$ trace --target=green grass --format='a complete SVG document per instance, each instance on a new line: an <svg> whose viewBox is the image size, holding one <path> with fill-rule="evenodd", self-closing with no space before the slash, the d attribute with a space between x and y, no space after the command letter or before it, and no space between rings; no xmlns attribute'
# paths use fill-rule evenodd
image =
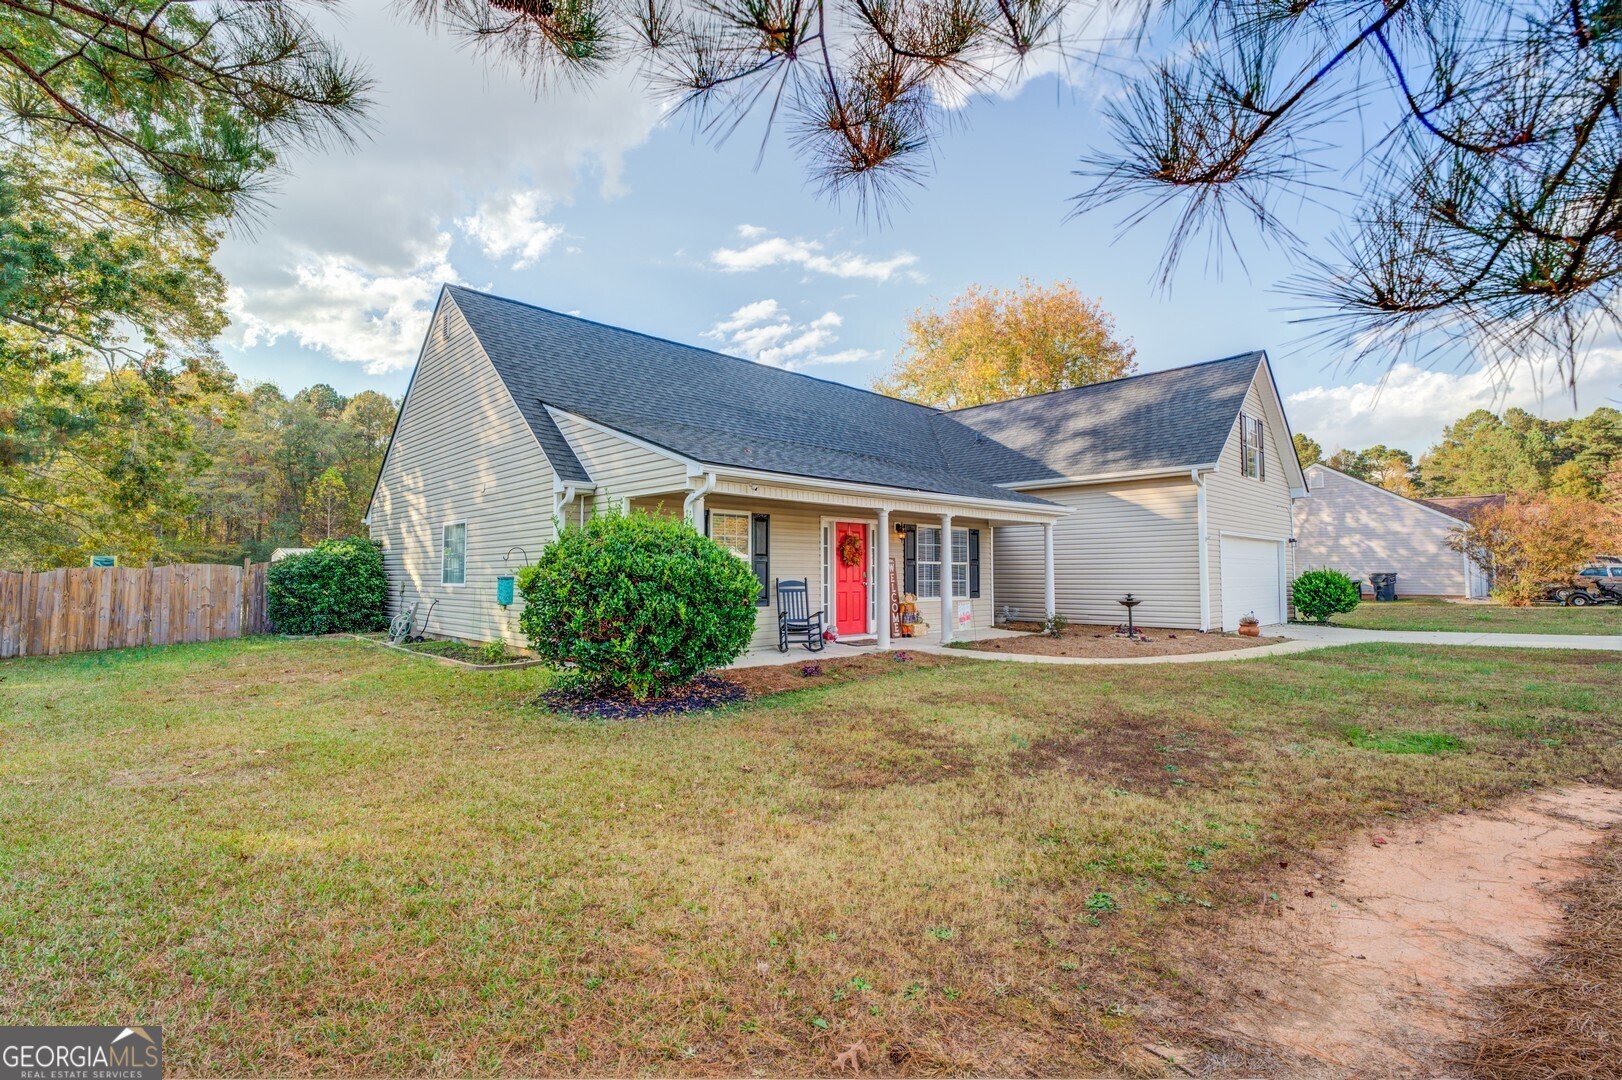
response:
<svg viewBox="0 0 1622 1080"><path fill-rule="evenodd" d="M0 1011L11 1023L163 1023L169 1069L178 1074L826 1073L848 1043L864 1041L882 1072L1119 1074L1129 1047L1161 1038L1154 1017L1197 1016L1189 978L1228 920L1256 910L1283 862L1297 863L1387 817L1483 805L1548 782L1622 783L1622 722L1615 703L1622 656L1596 653L1361 646L1228 664L1073 668L973 662L803 690L719 713L659 722L607 723L562 719L535 706L543 670L476 672L433 665L350 640L257 640L0 663ZM1404 732L1457 741L1443 753L1390 753L1380 742Z"/></svg>
<svg viewBox="0 0 1622 1080"><path fill-rule="evenodd" d="M1460 751L1466 749L1465 743L1453 734L1443 731L1397 731L1369 732L1355 725L1348 728L1346 734L1350 743L1361 748L1394 754L1440 754Z"/></svg>
<svg viewBox="0 0 1622 1080"><path fill-rule="evenodd" d="M1517 608L1488 604L1466 604L1433 599L1409 599L1382 603L1365 599L1353 612L1333 616L1331 625L1368 629L1402 631L1457 631L1462 632L1591 635L1622 635L1622 606L1571 608L1548 604Z"/></svg>

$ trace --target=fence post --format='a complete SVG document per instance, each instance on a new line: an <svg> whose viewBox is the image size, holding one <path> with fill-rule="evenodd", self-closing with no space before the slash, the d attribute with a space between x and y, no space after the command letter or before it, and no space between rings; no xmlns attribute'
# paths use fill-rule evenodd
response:
<svg viewBox="0 0 1622 1080"><path fill-rule="evenodd" d="M155 618L153 612L153 559L147 558L145 565L145 572L143 576L143 601L142 608L145 613L146 641L146 646L150 647L154 644L155 628Z"/></svg>
<svg viewBox="0 0 1622 1080"><path fill-rule="evenodd" d="M30 570L24 572L20 586L19 639L18 657L27 656L32 628L31 607L35 573Z"/></svg>

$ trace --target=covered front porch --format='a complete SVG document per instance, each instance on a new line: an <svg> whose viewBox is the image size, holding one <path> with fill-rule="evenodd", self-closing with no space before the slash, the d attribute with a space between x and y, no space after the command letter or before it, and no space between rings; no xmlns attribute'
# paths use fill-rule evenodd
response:
<svg viewBox="0 0 1622 1080"><path fill-rule="evenodd" d="M956 639L985 636L995 624L994 530L1009 526L1043 525L1046 536L1046 611L1054 611L1052 524L1066 509L1017 501L983 500L779 476L737 474L718 470L690 476L688 490L631 499L632 508L684 514L694 525L750 563L763 586L755 634L744 662L764 663L769 653L785 663L780 647L778 586L784 582L805 581L811 611L820 611L828 639L824 653L903 648L909 643L949 644ZM813 655L795 644L790 653Z"/></svg>

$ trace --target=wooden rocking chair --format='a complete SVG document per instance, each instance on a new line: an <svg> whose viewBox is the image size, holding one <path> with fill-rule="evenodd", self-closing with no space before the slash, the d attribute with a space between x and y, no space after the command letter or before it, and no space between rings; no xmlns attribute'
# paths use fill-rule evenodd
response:
<svg viewBox="0 0 1622 1080"><path fill-rule="evenodd" d="M787 652L791 638L795 638L809 651L820 651L824 648L822 611L810 612L808 608L808 581L802 580L776 580L780 652Z"/></svg>

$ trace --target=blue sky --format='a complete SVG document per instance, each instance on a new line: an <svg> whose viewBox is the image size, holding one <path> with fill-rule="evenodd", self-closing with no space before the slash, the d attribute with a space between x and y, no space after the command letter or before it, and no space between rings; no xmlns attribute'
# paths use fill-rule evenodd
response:
<svg viewBox="0 0 1622 1080"><path fill-rule="evenodd" d="M1257 348L1268 349L1294 425L1332 447L1381 441L1420 450L1453 418L1478 405L1518 404L1552 416L1570 415L1570 397L1526 368L1502 384L1485 373L1369 364L1350 370L1334 355L1298 344L1303 333L1270 285L1291 268L1285 255L1246 238L1243 259L1192 249L1168 294L1155 284L1166 224L1160 220L1118 238L1114 214L1068 217L1077 158L1100 138L1098 99L1111 88L1084 69L1032 77L1003 95L973 103L935 147L931 173L881 225L863 221L853 206L832 205L808 186L783 132L773 135L757 168L761 126L748 123L718 149L679 118L666 118L628 79L612 77L592 88L536 92L525 80L367 1L349 6L332 32L371 68L379 84L371 134L352 150L300 154L254 230L228 237L219 260L233 286L233 317L222 352L240 374L291 390L319 380L350 394L366 388L400 395L439 283L451 279L552 308L865 386L894 359L908 314L921 305L947 301L972 282L1011 287L1022 275L1043 282L1067 279L1116 314L1119 331L1135 340L1142 370L1170 367ZM1616 394L1622 353L1606 349L1589 358L1577 401L1584 413ZM1318 240L1335 222L1322 207L1284 209L1303 236Z"/></svg>

